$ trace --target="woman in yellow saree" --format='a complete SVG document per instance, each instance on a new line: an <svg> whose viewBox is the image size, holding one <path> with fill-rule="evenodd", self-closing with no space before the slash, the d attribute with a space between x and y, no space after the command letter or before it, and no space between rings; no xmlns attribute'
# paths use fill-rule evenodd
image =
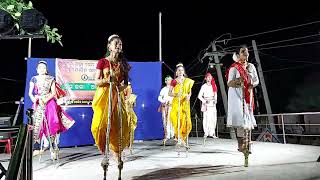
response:
<svg viewBox="0 0 320 180"><path fill-rule="evenodd" d="M124 90L128 83L128 73L130 69L129 65L123 57L122 48L122 42L119 36L113 35L108 38L108 50L106 58L100 59L98 62L95 78L97 87L92 104L94 114L93 116L91 129L93 137L98 148L105 156L101 163L101 164L104 169L104 176L106 176L106 172L109 164L109 149L117 155L119 167L119 176L121 176L121 171L123 164L121 157L123 149L129 146L130 140L130 132L127 113L125 105L125 101ZM108 127L108 123L110 128L109 135L107 135ZM111 102L109 99L109 94L111 97ZM109 117L111 122L108 122ZM112 87L110 92L110 86ZM110 111L110 117L109 116Z"/></svg>
<svg viewBox="0 0 320 180"><path fill-rule="evenodd" d="M182 145L188 148L187 145L186 141L188 136L191 131L192 127L190 108L190 102L191 92L194 82L195 81L186 77L186 76L184 67L182 63L180 63L176 65L176 69L175 74L176 78L171 82L171 86L169 91L169 95L173 97L172 106L171 113L170 111L170 116L174 129L175 137L179 138L178 139L178 145Z"/></svg>
<svg viewBox="0 0 320 180"><path fill-rule="evenodd" d="M137 95L133 94L132 89L131 83L129 82L127 87L125 90L126 108L128 109L126 109L128 113L128 120L130 128L130 145L129 147L131 155L132 153L132 147L134 139L134 133L137 126L137 117L134 111L134 109L136 102Z"/></svg>

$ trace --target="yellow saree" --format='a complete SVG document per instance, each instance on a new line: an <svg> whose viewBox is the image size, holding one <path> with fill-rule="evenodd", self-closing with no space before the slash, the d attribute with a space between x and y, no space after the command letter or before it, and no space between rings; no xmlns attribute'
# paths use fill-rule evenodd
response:
<svg viewBox="0 0 320 180"><path fill-rule="evenodd" d="M118 63L112 64L111 62L111 66L115 75L113 76L114 82L112 85L111 116L110 137L110 148L113 152L117 154L123 150L125 148L129 146L130 136L130 130L128 120L128 115L126 109L124 92L120 91L118 99L118 87L122 79L120 71L120 67ZM93 137L97 146L100 151L104 154L106 150L106 137L108 118L109 92L109 83L103 87L97 87L94 98L92 103L92 107L94 112L91 129ZM103 75L103 78L109 79L110 74L109 67L104 67L102 71ZM121 150L119 146L120 140L120 117L122 120L122 137ZM121 99L119 106L119 99Z"/></svg>
<svg viewBox="0 0 320 180"><path fill-rule="evenodd" d="M128 110L127 108L128 116L128 121L131 128L131 132L130 134L131 138L131 142L129 143L133 144L134 137L134 133L137 126L137 117L135 113L133 107L134 109L134 105L136 101L137 96L134 94L130 94L130 95L127 101L127 106Z"/></svg>
<svg viewBox="0 0 320 180"><path fill-rule="evenodd" d="M182 95L180 98L180 112L179 109L179 99L178 97L174 97L172 103L172 108L170 113L170 117L173 125L175 136L176 137L180 137L184 141L185 141L191 131L192 127L191 117L190 110L190 101L186 99L186 96L191 93L191 90L194 83L194 80L187 78L186 77L181 85L178 81L175 82L177 82L173 89L173 94L177 94L181 91ZM180 116L180 130L178 133L178 116Z"/></svg>

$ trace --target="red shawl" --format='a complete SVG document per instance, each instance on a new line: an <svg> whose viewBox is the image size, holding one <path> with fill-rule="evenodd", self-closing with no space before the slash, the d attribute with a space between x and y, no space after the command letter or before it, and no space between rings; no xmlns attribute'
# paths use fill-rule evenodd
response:
<svg viewBox="0 0 320 180"><path fill-rule="evenodd" d="M250 80L249 82L249 77L246 70L243 68L242 64L241 64L237 62L236 62L232 64L228 70L227 69L226 75L227 81L228 79L229 72L232 67L235 67L244 81L244 92L245 100L247 104L250 104L250 99L252 91L249 88ZM252 109L254 109L254 102L252 98ZM252 96L253 98L253 93Z"/></svg>

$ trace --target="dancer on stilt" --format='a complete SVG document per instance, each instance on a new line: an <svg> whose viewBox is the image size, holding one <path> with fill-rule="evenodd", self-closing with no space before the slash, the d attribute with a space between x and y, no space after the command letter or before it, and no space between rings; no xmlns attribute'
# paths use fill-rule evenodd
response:
<svg viewBox="0 0 320 180"><path fill-rule="evenodd" d="M195 81L187 77L183 63L176 64L175 79L171 81L171 86L169 91L169 95L173 97L172 104L172 108L170 114L170 118L172 122L174 129L175 135L178 139L177 145L179 149L181 146L185 147L187 151L189 149L188 142L188 136L191 131L192 127L190 107L190 102L191 92L194 82Z"/></svg>
<svg viewBox="0 0 320 180"><path fill-rule="evenodd" d="M201 108L202 113L203 111L203 123L204 137L203 144L205 145L206 138L208 137L217 138L215 130L216 130L217 118L217 112L216 108L217 100L217 87L214 79L210 73L207 73L205 77L206 83L202 85L200 91L198 95L198 97L202 103Z"/></svg>
<svg viewBox="0 0 320 180"><path fill-rule="evenodd" d="M250 146L251 142L251 131L256 125L256 121L253 114L254 106L253 92L253 88L259 84L259 81L256 69L254 65L248 62L249 53L247 48L243 46L236 51L233 56L233 60L235 61L227 71L226 75L229 89L228 90L228 105L227 126L235 128L238 142L238 151L243 152L245 156L245 166L248 167L248 157L251 152Z"/></svg>
<svg viewBox="0 0 320 180"><path fill-rule="evenodd" d="M134 108L136 104L137 95L133 94L132 86L130 82L128 82L128 85L125 91L126 109L128 113L128 116L129 120L128 120L130 128L130 143L129 147L130 151L130 154L132 154L133 147L134 135L135 130L137 126L137 117L134 111Z"/></svg>
<svg viewBox="0 0 320 180"><path fill-rule="evenodd" d="M110 149L117 157L118 166L119 172L119 179L121 179L121 173L123 166L123 162L121 158L121 155L124 148L129 147L130 141L130 128L125 103L125 99L124 90L128 84L128 75L130 67L123 55L122 46L122 41L118 35L113 35L108 38L107 54L105 58L99 60L97 66L95 78L97 87L93 101L92 106L94 112L91 129L95 142L98 148L105 156L101 163L104 170L104 179L106 179L106 174L109 163Z"/></svg>
<svg viewBox="0 0 320 180"><path fill-rule="evenodd" d="M160 107L159 112L162 112L162 116L164 131L164 135L163 144L165 148L165 145L166 141L174 137L174 132L171 120L170 119L170 114L172 105L172 101L173 97L169 96L169 92L172 79L169 75L165 79L166 86L162 88L158 97L158 101L162 102Z"/></svg>
<svg viewBox="0 0 320 180"><path fill-rule="evenodd" d="M66 94L55 81L54 77L49 75L48 72L47 62L43 61L39 61L37 67L37 71L38 75L31 78L29 92L29 96L33 103L34 114L33 115L33 121L34 143L41 144L40 151L34 151L34 155L41 154L48 148L50 149L51 157L52 160L57 160L59 156L59 134L68 130L75 122L71 117L67 115L57 103L57 99L62 97L66 95ZM43 145L46 147L43 150Z"/></svg>

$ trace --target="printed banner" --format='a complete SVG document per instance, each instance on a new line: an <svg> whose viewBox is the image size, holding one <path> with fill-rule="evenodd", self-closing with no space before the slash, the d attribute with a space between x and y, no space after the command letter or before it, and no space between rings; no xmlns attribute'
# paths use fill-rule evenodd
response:
<svg viewBox="0 0 320 180"><path fill-rule="evenodd" d="M91 106L92 101L96 88L94 81L94 78L96 69L96 65L98 61L94 60L86 60L64 59L56 59L56 80L60 85L62 89L66 91L68 95L63 99L60 100L59 104L63 105L74 106Z"/></svg>
<svg viewBox="0 0 320 180"><path fill-rule="evenodd" d="M33 104L29 96L30 81L32 77L37 75L37 66L40 60L47 62L49 75L56 77L57 82L67 90L66 103L70 103L72 105L62 105L63 109L77 122L68 131L61 133L59 146L64 147L69 147L85 145L91 145L95 143L92 136L91 127L93 114L93 110L91 106L91 102L95 92L95 88L93 80L96 69L97 60L80 60L68 59L46 58L28 58L24 99L24 111L23 115L24 123L27 124L28 120L26 112ZM134 140L148 140L163 139L163 125L161 117L161 113L158 113L157 110L159 103L157 99L161 89L162 75L162 63L157 61L158 62L128 62L132 67L129 74L130 80L134 94L137 95L136 104L134 110L137 116L137 127L134 133Z"/></svg>

